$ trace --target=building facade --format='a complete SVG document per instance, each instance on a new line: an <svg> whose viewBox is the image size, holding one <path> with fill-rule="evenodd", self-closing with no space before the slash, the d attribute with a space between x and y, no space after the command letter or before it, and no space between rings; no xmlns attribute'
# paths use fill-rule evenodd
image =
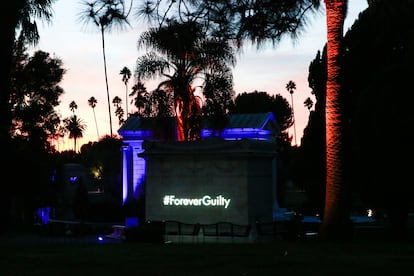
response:
<svg viewBox="0 0 414 276"><path fill-rule="evenodd" d="M161 141L154 132L154 122L150 119L132 115L117 132L123 137L123 201L138 200L145 196L145 219L156 220L169 220L173 219L191 223L210 223L218 221L230 221L236 223L246 224L256 220L271 220L274 212L278 206L276 198L277 172L277 148L276 137L279 132L279 127L272 113L260 113L256 114L234 114L227 117L223 126L219 131L209 128L207 123L203 123L202 140L189 142Z"/></svg>

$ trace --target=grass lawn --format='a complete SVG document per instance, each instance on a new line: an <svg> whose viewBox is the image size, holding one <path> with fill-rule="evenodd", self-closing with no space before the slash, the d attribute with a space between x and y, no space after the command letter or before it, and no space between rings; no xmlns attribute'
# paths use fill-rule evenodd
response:
<svg viewBox="0 0 414 276"><path fill-rule="evenodd" d="M0 239L0 275L73 275L77 276L86 275L333 275L391 275L414 275L414 246L412 242L398 243L370 240L341 243L330 243L314 240L289 242L285 241L276 241L264 243L246 244L207 244L201 242L197 244L181 244L171 243L167 244L122 242L116 243L82 242L52 243L41 243L7 242L2 244Z"/></svg>

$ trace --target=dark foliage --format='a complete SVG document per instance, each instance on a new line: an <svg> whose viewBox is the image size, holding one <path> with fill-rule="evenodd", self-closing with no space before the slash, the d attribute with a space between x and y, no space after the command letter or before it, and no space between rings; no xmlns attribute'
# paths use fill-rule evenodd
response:
<svg viewBox="0 0 414 276"><path fill-rule="evenodd" d="M225 0L221 1L214 0L200 1L182 1L167 0L163 1L144 1L137 13L141 17L146 17L149 22L154 22L160 26L170 20L180 20L186 22L192 22L197 21L208 27L208 34L214 37L222 37L236 41L238 46L242 45L244 40L249 40L260 46L264 41L271 41L275 44L288 35L295 37L303 30L306 25L309 16L314 11L318 9L321 1L317 0L277 1L229 1ZM169 7L167 10L163 7Z"/></svg>
<svg viewBox="0 0 414 276"><path fill-rule="evenodd" d="M98 183L96 184L104 190L106 194L110 195L119 202L121 202L122 188L122 153L121 148L122 144L122 140L118 138L111 138L110 136L106 136L97 142L90 142L81 147L80 161L89 171L96 170L100 172L99 178L94 178Z"/></svg>
<svg viewBox="0 0 414 276"><path fill-rule="evenodd" d="M54 108L59 105L59 97L63 94L63 90L59 85L65 72L62 61L58 58L52 58L47 52L37 51L31 56L28 55L22 45L16 45L13 62L14 69L12 73L10 96L10 102L11 120L8 124L10 128L10 133L13 138L26 140L30 143L45 148L46 152L53 150L48 140L53 138L58 134L60 119Z"/></svg>
<svg viewBox="0 0 414 276"><path fill-rule="evenodd" d="M234 101L234 106L230 109L230 113L252 113L273 112L276 119L282 132L286 131L290 127L293 125L293 113L292 109L287 101L284 97L279 94L271 95L266 92L253 91L249 93L245 92L237 95Z"/></svg>
<svg viewBox="0 0 414 276"><path fill-rule="evenodd" d="M325 195L326 169L326 163L325 154L326 150L325 133L325 110L326 78L327 71L326 62L326 48L322 53L318 51L315 58L311 63L309 67L309 73L308 78L309 86L316 99L315 110L310 112L308 124L304 130L304 134L301 143L300 152L296 157L292 165L292 180L306 192L308 200L304 207L310 213L322 213Z"/></svg>
<svg viewBox="0 0 414 276"><path fill-rule="evenodd" d="M371 3L368 9L361 13L358 19L345 35L343 63L344 73L343 82L345 89L343 100L347 125L346 138L346 180L350 183L354 196L361 199L353 202L355 208L375 208L379 213L382 209L388 213L391 233L399 233L403 236L407 212L414 207L414 187L410 181L410 162L406 159L414 152L412 144L413 133L405 130L414 123L414 117L411 111L412 95L409 80L410 68L414 60L414 26L409 14L414 5L413 0L385 1L380 0ZM318 54L310 66L309 83L317 99L315 111L311 112L308 126L305 130L302 142L302 160L298 164L298 175L307 176L296 180L309 187L310 195L315 194L314 205L318 205L318 198L322 198L325 172L320 168L324 168L324 102L326 65L325 56Z"/></svg>

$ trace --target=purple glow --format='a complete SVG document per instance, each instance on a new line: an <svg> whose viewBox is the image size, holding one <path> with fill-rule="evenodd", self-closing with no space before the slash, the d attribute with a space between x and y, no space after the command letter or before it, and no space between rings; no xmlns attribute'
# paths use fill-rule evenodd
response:
<svg viewBox="0 0 414 276"><path fill-rule="evenodd" d="M141 196L142 184L145 178L146 165L144 159L138 156L139 153L143 152L142 146L143 140L139 139L129 140L126 146L122 146L123 162L123 195L122 193L123 201L124 205L128 199L138 198Z"/></svg>
<svg viewBox="0 0 414 276"><path fill-rule="evenodd" d="M128 151L129 147L127 146L123 146L122 148L123 154L123 181L122 179L123 185L122 194L123 204L125 204L128 196L128 176L129 170L127 169L128 167Z"/></svg>
<svg viewBox="0 0 414 276"><path fill-rule="evenodd" d="M49 222L51 209L50 207L41 207L37 209L37 217L39 221L39 223L43 224L47 224Z"/></svg>
<svg viewBox="0 0 414 276"><path fill-rule="evenodd" d="M145 178L146 170L146 164L145 159L141 158L136 158L138 159L134 160L134 170L137 176L138 181L135 181L133 185L133 194L135 198L138 198L140 195L142 185Z"/></svg>
<svg viewBox="0 0 414 276"><path fill-rule="evenodd" d="M138 227L139 225L139 221L137 217L127 217L125 220L125 224L127 228L134 227Z"/></svg>
<svg viewBox="0 0 414 276"><path fill-rule="evenodd" d="M274 135L272 131L255 128L236 128L232 129L225 129L220 133L213 134L213 130L206 129L202 130L202 137L204 138L213 137L211 136L221 137L226 140L239 140L243 139L264 140L271 140Z"/></svg>

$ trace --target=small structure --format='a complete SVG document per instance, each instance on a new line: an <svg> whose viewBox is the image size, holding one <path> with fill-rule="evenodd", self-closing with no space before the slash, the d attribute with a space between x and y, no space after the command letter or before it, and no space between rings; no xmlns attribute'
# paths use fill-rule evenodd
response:
<svg viewBox="0 0 414 276"><path fill-rule="evenodd" d="M62 189L59 193L59 205L56 211L56 218L60 219L71 220L82 218L84 214L87 203L88 193L88 189L92 185L86 169L83 165L76 163L67 163L63 165L62 171L62 175L60 181L62 181Z"/></svg>
<svg viewBox="0 0 414 276"><path fill-rule="evenodd" d="M252 224L257 220L272 220L273 213L278 206L276 198L277 160L277 150L276 137L279 132L279 127L272 113L260 113L256 114L235 114L227 116L224 126L219 132L208 127L208 122L203 123L202 140L190 142L161 141L155 136L152 119L132 115L117 132L123 137L123 199L125 203L130 199L139 199L145 189L145 220L175 220L183 222L204 224L225 221L240 224Z"/></svg>

